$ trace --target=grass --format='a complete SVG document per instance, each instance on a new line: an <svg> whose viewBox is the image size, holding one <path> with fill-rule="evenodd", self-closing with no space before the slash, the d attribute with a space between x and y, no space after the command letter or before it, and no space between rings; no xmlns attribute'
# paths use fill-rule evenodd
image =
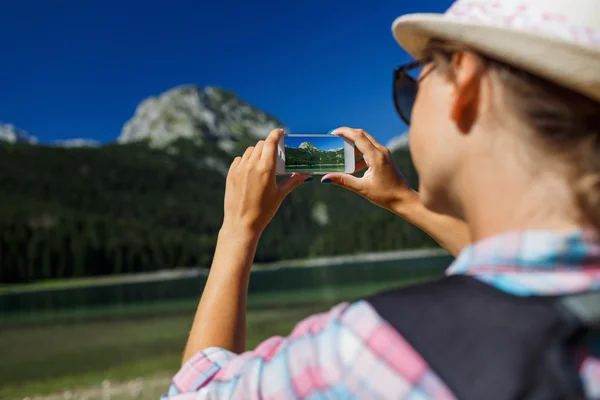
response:
<svg viewBox="0 0 600 400"><path fill-rule="evenodd" d="M196 308L199 296L195 298L137 304L122 304L117 306L68 310L56 310L46 313L42 312L30 313L15 313L0 315L0 322L3 326L18 325L38 326L56 323L79 323L87 321L148 317L162 314L188 312L192 313ZM291 291L279 291L256 293L250 295L248 302L248 309L264 309L273 308L275 304L281 307L295 307L310 304L333 304L337 301L358 298L388 288L419 281L424 278L413 278L403 280L336 287L325 286L316 288L302 289Z"/></svg>
<svg viewBox="0 0 600 400"><path fill-rule="evenodd" d="M0 398L22 398L84 387L98 386L104 381L125 381L144 376L160 374L172 375L177 371L191 322L193 313L183 313L179 315L116 320L105 322L99 321L48 326L41 329L19 328L3 329L0 333L0 352L4 361L0 365ZM287 334L298 320L312 312L316 308L309 307L295 310L253 311L248 312L248 347L253 348L266 337Z"/></svg>
<svg viewBox="0 0 600 400"><path fill-rule="evenodd" d="M4 399L28 397L84 388L99 387L103 381L122 382L142 377L157 376L164 380L176 373L198 299L115 309L86 311L62 315L54 314L45 319L37 314L10 321L3 320L0 332L0 353L3 361L0 365L0 398ZM247 321L247 348L254 348L259 342L273 335L287 335L296 323L312 313L324 311L337 302L358 298L380 290L409 283L416 280L399 281L337 288L328 287L288 292L275 292L255 294L250 297ZM154 398L167 388L161 384L150 391Z"/></svg>

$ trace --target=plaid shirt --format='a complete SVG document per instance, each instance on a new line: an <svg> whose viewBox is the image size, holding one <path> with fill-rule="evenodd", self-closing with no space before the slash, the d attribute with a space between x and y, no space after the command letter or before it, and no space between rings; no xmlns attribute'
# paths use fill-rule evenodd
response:
<svg viewBox="0 0 600 400"><path fill-rule="evenodd" d="M274 337L265 341L254 350L238 355L220 348L209 348L192 357L175 376L169 391L162 399L182 400L201 399L267 399L272 400L296 398L327 399L455 399L454 395L424 360L399 333L377 314L367 302L359 301L351 304L343 303L326 313L315 315L299 323L287 338ZM561 234L545 231L526 231L502 234L476 243L464 249L448 270L447 274L468 274L516 296L562 294L600 288L600 242L592 233L579 231L568 234ZM580 373L588 398L600 399L600 337L594 337L580 349Z"/></svg>

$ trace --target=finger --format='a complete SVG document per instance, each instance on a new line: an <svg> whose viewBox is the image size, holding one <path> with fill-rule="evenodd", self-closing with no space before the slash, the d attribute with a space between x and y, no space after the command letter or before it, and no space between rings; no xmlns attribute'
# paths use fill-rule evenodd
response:
<svg viewBox="0 0 600 400"><path fill-rule="evenodd" d="M361 149L363 156L362 160L364 160L367 166L371 166L374 160L376 160L376 156L382 152L377 148L365 137L361 136L354 142L357 149Z"/></svg>
<svg viewBox="0 0 600 400"><path fill-rule="evenodd" d="M235 170L240 163L241 161L241 157L236 157L232 162L230 165L227 176L228 180L231 175L233 170Z"/></svg>
<svg viewBox="0 0 600 400"><path fill-rule="evenodd" d="M280 128L276 128L278 129L273 129L269 134L265 140L267 142L273 143L275 144L279 143L279 142L281 138L284 134L284 130Z"/></svg>
<svg viewBox="0 0 600 400"><path fill-rule="evenodd" d="M261 154L262 154L265 142L261 140L261 141L258 142L255 147L250 158L251 161L257 161L261 159Z"/></svg>
<svg viewBox="0 0 600 400"><path fill-rule="evenodd" d="M284 133L284 129L276 129L271 132L265 140L265 142L262 153L261 158L268 166L272 167L276 163L277 157L278 145Z"/></svg>
<svg viewBox="0 0 600 400"><path fill-rule="evenodd" d="M350 140L350 141L354 141L358 139L359 137L364 136L357 130L352 128L346 127L340 127L331 131L330 134L343 137Z"/></svg>
<svg viewBox="0 0 600 400"><path fill-rule="evenodd" d="M371 135L362 129L358 128L341 127L331 131L331 134L344 137L352 141L356 140L360 137L366 137L370 141L371 141L373 145L380 145Z"/></svg>
<svg viewBox="0 0 600 400"><path fill-rule="evenodd" d="M239 157L235 157L230 166L230 169L235 168L241 161L241 157L237 156Z"/></svg>
<svg viewBox="0 0 600 400"><path fill-rule="evenodd" d="M241 161L244 162L248 161L250 158L254 150L254 148L255 147L251 146L247 148L242 157Z"/></svg>
<svg viewBox="0 0 600 400"><path fill-rule="evenodd" d="M367 132L361 129L359 129L368 140L376 147L381 150L385 148L386 147L382 145L377 141Z"/></svg>
<svg viewBox="0 0 600 400"><path fill-rule="evenodd" d="M371 159L375 152L380 150L364 135L364 131L350 128L346 127L342 127L334 130L332 134L343 137L354 143L357 150L364 155L367 159Z"/></svg>
<svg viewBox="0 0 600 400"><path fill-rule="evenodd" d="M361 188L362 179L349 174L331 173L333 174L326 174L322 179L321 183L329 179L329 183L348 189L355 192L359 192Z"/></svg>
<svg viewBox="0 0 600 400"><path fill-rule="evenodd" d="M311 176L307 174L293 174L281 182L278 186L278 190L280 191L282 197L286 196L297 187L303 183L306 179Z"/></svg>
<svg viewBox="0 0 600 400"><path fill-rule="evenodd" d="M333 130L331 133L332 134L346 137L346 133L349 129L352 132L348 132L349 135L353 135L356 137L361 135L365 137L376 147L380 149L384 147L367 132L365 130L358 128L353 128L344 127Z"/></svg>

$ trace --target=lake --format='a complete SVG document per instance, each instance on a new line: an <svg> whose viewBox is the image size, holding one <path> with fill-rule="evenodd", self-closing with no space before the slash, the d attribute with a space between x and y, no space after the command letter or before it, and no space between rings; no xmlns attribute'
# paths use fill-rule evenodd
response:
<svg viewBox="0 0 600 400"><path fill-rule="evenodd" d="M330 164L332 165L324 164L318 165L286 165L286 172L344 172L345 168L345 164Z"/></svg>

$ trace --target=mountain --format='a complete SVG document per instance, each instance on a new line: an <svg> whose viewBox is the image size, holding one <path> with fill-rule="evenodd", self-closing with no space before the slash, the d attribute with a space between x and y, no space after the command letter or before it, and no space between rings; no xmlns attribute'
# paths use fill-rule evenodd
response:
<svg viewBox="0 0 600 400"><path fill-rule="evenodd" d="M5 124L0 121L0 141L11 143L17 143L15 142L34 144L38 141L36 137L29 135L26 131L18 129L14 125L10 124Z"/></svg>
<svg viewBox="0 0 600 400"><path fill-rule="evenodd" d="M142 104L124 128L118 144L68 147L40 145L31 146L29 136L16 132L13 140L0 142L0 282L24 282L44 279L145 272L178 267L209 266L223 216L224 176L233 158L242 153L247 145L282 123L229 92L214 88L188 87L177 88ZM432 246L437 246L425 233L349 191L315 181L301 186L287 198L260 240L255 261L264 262L286 259ZM412 185L417 185L416 175L406 148L394 151L396 162Z"/></svg>
<svg viewBox="0 0 600 400"><path fill-rule="evenodd" d="M25 131L18 128L11 124L5 124L0 121L0 141L10 143L15 143L38 144L38 140L37 137L31 135ZM62 147L96 147L101 145L101 143L92 139L76 138L63 140L51 142L53 146Z"/></svg>
<svg viewBox="0 0 600 400"><path fill-rule="evenodd" d="M232 151L235 147L235 143L241 140L256 140L264 137L274 128L283 127L282 123L259 109L241 100L233 93L217 87L202 88L189 85L174 88L156 97L152 97L142 102L135 111L135 115L125 124L118 139L118 143L128 143L142 141L148 141L153 148L164 148L178 138L189 139L199 146L208 141L216 141L223 150Z"/></svg>
<svg viewBox="0 0 600 400"><path fill-rule="evenodd" d="M300 144L299 148L304 150L313 151L318 151L318 149L313 143L309 142L304 142Z"/></svg>
<svg viewBox="0 0 600 400"><path fill-rule="evenodd" d="M409 147L409 139L408 132L404 132L404 133L397 136L396 136L387 142L386 147L391 151L393 151L403 149L408 149Z"/></svg>
<svg viewBox="0 0 600 400"><path fill-rule="evenodd" d="M75 147L98 147L102 145L102 143L98 141L90 139L78 138L72 138L74 139L69 139L58 141L53 142L52 145L59 147L64 147L68 148Z"/></svg>

